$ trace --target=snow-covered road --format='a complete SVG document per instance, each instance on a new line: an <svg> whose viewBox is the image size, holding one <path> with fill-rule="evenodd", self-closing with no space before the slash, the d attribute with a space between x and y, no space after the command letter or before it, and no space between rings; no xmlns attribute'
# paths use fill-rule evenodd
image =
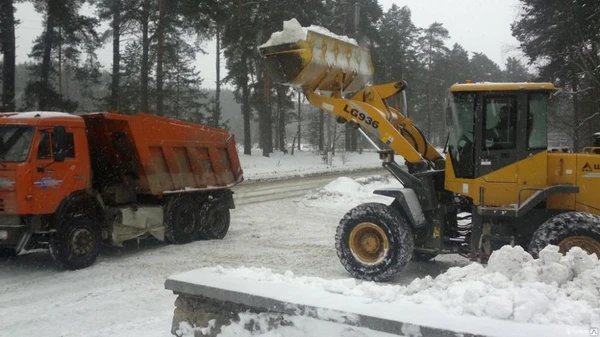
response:
<svg viewBox="0 0 600 337"><path fill-rule="evenodd" d="M367 169L360 169L342 174L338 173L328 173L303 177L294 177L282 180L256 181L246 181L232 188L235 194L235 202L237 206L246 205L255 203L294 198L301 197L311 190L320 188L326 185L333 180L341 176L352 178L362 177L372 175L381 175L388 174L386 170L382 168L371 168Z"/></svg>
<svg viewBox="0 0 600 337"><path fill-rule="evenodd" d="M333 195L326 191L314 191L303 197L240 206L232 212L232 222L230 231L224 240L195 242L187 245L167 245L150 240L142 241L139 246L134 242L122 249L106 248L95 265L80 271L57 271L47 252L35 252L10 260L0 260L0 336L45 336L50 337L113 336L169 336L175 297L171 292L164 290L164 281L169 275L206 266L238 267L243 266L267 267L277 271L291 270L297 275L319 276L328 279L349 277L337 259L334 247L334 233L339 220L350 207L364 201L376 199L388 202L385 197L371 196L372 189L396 183L392 181L369 183L368 188L352 191L353 198L347 200L341 195ZM405 274L395 282L406 284L416 277L436 275L453 266L467 264L461 257L445 256L432 263L411 263Z"/></svg>

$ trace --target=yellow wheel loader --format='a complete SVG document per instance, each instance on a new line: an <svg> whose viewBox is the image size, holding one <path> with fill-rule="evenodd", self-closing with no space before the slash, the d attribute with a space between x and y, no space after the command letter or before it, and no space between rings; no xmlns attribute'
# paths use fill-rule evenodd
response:
<svg viewBox="0 0 600 337"><path fill-rule="evenodd" d="M445 158L435 149L407 116L391 106L391 100L402 97L407 86L403 81L379 85L370 85L373 72L369 51L348 40L323 31L287 26L284 31L258 48L269 70L277 82L289 85L304 93L312 105L337 116L339 122L351 123L377 148L384 167L403 184L404 188L379 190L374 193L395 198L391 204L367 203L350 210L340 222L336 236L336 249L341 262L351 275L364 280L385 281L394 278L410 260L428 260L439 254L460 254L475 260L486 260L493 251L505 245L521 245L535 257L546 245L557 245L563 253L575 246L600 256L600 144L587 148L581 153L547 150L547 108L551 94L558 89L551 83L463 83L450 86L447 109L443 112L450 130ZM406 160L406 167L399 165L394 159L395 153Z"/></svg>

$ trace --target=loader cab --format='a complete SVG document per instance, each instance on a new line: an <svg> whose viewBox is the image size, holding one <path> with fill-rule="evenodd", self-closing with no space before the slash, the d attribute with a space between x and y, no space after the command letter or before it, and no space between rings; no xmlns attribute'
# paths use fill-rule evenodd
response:
<svg viewBox="0 0 600 337"><path fill-rule="evenodd" d="M450 89L446 117L450 129L448 148L454 178L465 179L474 179L486 176L486 181L505 182L517 182L517 170L504 169L519 161L547 150L547 106L550 93L557 89L550 83L468 83L453 85ZM488 176L497 171L502 173Z"/></svg>

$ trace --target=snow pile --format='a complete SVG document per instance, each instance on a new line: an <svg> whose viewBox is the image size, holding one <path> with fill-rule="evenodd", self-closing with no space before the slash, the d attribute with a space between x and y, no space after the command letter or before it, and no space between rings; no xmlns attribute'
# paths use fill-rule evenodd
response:
<svg viewBox="0 0 600 337"><path fill-rule="evenodd" d="M346 36L340 36L331 32L327 29L319 26L312 25L309 27L304 27L294 18L283 22L283 30L279 32L274 32L266 43L259 46L259 48L263 48L288 43L293 43L306 39L308 31L312 31L356 45L358 44L355 40Z"/></svg>
<svg viewBox="0 0 600 337"><path fill-rule="evenodd" d="M414 303L429 308L442 310L452 314L473 316L542 324L590 325L599 321L600 315L600 264L596 255L588 255L577 246L563 256L555 245L547 247L540 253L540 259L534 259L520 247L506 246L492 254L487 268L475 263L462 267L454 267L435 278L427 277L415 280L407 286L379 284L351 279L327 280L316 277L295 277L291 271L281 274L274 273L269 269L257 268L226 269L219 267L213 270L215 274L252 281L271 283L282 283L305 287L313 293L318 291L339 294L357 299L363 303L385 303L389 312L396 312L403 303Z"/></svg>
<svg viewBox="0 0 600 337"><path fill-rule="evenodd" d="M392 177L388 175L377 175L372 177L354 179L343 177L338 178L324 187L311 192L306 195L302 201L306 206L317 207L323 207L356 205L366 202L382 202L388 204L393 200L391 198L373 194L376 189L397 188L403 188L402 184Z"/></svg>

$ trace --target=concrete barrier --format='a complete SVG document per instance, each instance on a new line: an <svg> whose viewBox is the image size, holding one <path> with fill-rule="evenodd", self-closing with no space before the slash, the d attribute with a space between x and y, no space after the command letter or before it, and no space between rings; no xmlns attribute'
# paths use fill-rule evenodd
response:
<svg viewBox="0 0 600 337"><path fill-rule="evenodd" d="M204 333L197 331L195 336L217 336L220 327L239 320L238 314L244 312L259 313L270 313L269 320L273 327L290 324L286 316L303 316L318 320L359 328L394 336L421 337L524 337L536 336L561 337L577 334L581 335L586 330L560 325L542 325L468 316L452 315L438 310L410 303L394 303L395 312L390 312L388 303L364 303L354 298L334 293L315 292L309 286L272 282L265 282L235 278L215 272L215 268L205 268L172 276L165 282L165 288L174 292L177 296L171 333L178 335L180 323L185 322L194 327L216 326L210 332ZM248 324L248 330L252 330L254 325Z"/></svg>

